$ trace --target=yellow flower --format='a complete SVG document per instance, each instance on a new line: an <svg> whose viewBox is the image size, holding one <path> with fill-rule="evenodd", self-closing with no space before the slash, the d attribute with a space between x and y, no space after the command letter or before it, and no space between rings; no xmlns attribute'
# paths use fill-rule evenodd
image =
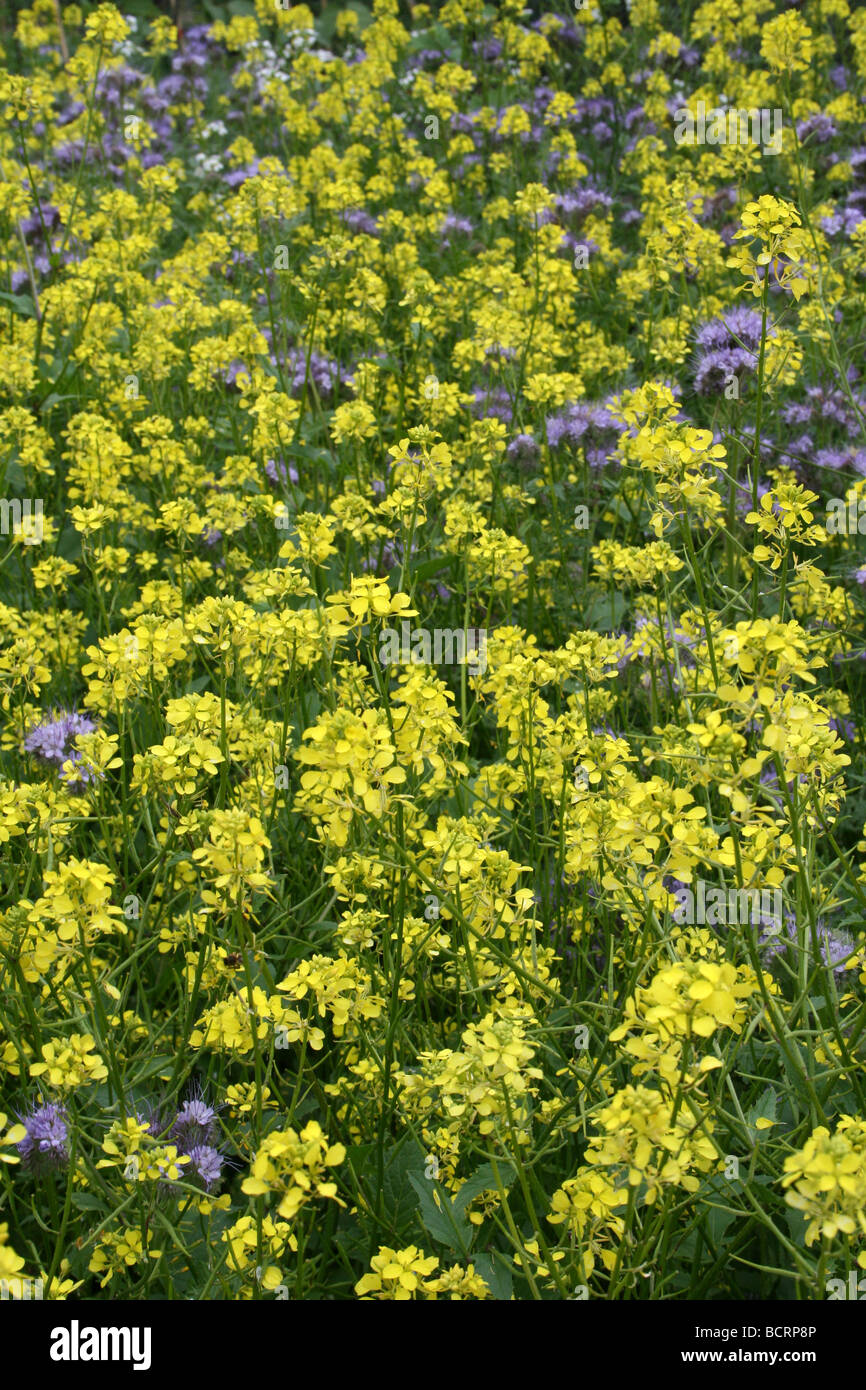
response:
<svg viewBox="0 0 866 1390"><path fill-rule="evenodd" d="M866 1123L857 1116L843 1116L832 1134L825 1126L816 1127L803 1148L785 1158L782 1186L787 1189L786 1201L810 1220L805 1235L806 1244L811 1245L821 1235L832 1240L836 1235L866 1237Z"/></svg>
<svg viewBox="0 0 866 1390"><path fill-rule="evenodd" d="M349 628L359 628L373 620L392 617L406 618L417 616L417 610L411 608L409 596L399 592L392 595L387 580L371 576L353 576L348 590L337 591L327 596L327 601L335 606L333 616Z"/></svg>
<svg viewBox="0 0 866 1390"><path fill-rule="evenodd" d="M91 1055L96 1047L95 1039L89 1034L75 1034L70 1035L65 1041L49 1042L42 1046L42 1061L29 1065L29 1075L36 1077L43 1076L47 1084L61 1091L72 1089L87 1083L106 1080L109 1071L99 1056Z"/></svg>
<svg viewBox="0 0 866 1390"><path fill-rule="evenodd" d="M709 1171L716 1156L715 1147L707 1136L714 1129L708 1117L700 1129L688 1105L676 1107L676 1102L660 1091L647 1087L629 1085L618 1092L595 1120L603 1134L592 1140L586 1152L588 1165L609 1167L612 1177L623 1177L631 1188L646 1183L646 1204L653 1204L663 1186L680 1186L693 1194L701 1184L696 1174Z"/></svg>
<svg viewBox="0 0 866 1390"><path fill-rule="evenodd" d="M260 819L240 810L214 810L210 816L207 844L193 851L193 859L201 865L203 874L213 885L213 889L202 890L202 898L210 911L244 903L250 892L261 892L268 887L271 878L260 869L271 846ZM195 745L202 744L204 740L194 740Z"/></svg>
<svg viewBox="0 0 866 1390"><path fill-rule="evenodd" d="M401 1301L414 1300L417 1294L432 1291L434 1286L425 1284L423 1280L437 1269L439 1260L434 1256L425 1256L422 1250L412 1245L399 1251L383 1245L371 1260L371 1272L364 1275L355 1285L355 1292L360 1299L365 1301L373 1299Z"/></svg>
<svg viewBox="0 0 866 1390"><path fill-rule="evenodd" d="M18 1275L25 1265L24 1259L17 1254L9 1243L8 1223L1 1223L0 1228L0 1280L9 1279Z"/></svg>
<svg viewBox="0 0 866 1390"><path fill-rule="evenodd" d="M356 400L344 403L337 407L332 418L330 428L332 439L338 444L344 441L361 441L372 436L376 429L376 417L371 407L364 402Z"/></svg>
<svg viewBox="0 0 866 1390"><path fill-rule="evenodd" d="M797 11L790 9L770 20L762 27L761 55L768 63L772 70L778 72L794 72L807 70L811 63L813 51L812 30Z"/></svg>
<svg viewBox="0 0 866 1390"><path fill-rule="evenodd" d="M123 1273L146 1260L158 1260L162 1254L162 1250L150 1248L155 1233L148 1231L146 1247L139 1229L121 1228L114 1231L105 1229L88 1265L90 1272L104 1276L100 1282L100 1288L105 1288L116 1273Z"/></svg>
<svg viewBox="0 0 866 1390"><path fill-rule="evenodd" d="M123 41L129 35L129 27L122 15L113 4L103 3L98 6L95 11L86 17L85 32L87 40L100 42L106 46Z"/></svg>
<svg viewBox="0 0 866 1390"><path fill-rule="evenodd" d="M7 1115L0 1111L0 1148L10 1145L17 1145L26 1138L26 1127L20 1123L11 1125L7 1133L3 1137L2 1132L7 1122ZM18 1154L8 1154L0 1152L0 1161L11 1165L16 1164L20 1161Z"/></svg>
<svg viewBox="0 0 866 1390"><path fill-rule="evenodd" d="M302 810L321 826L323 834L337 846L345 845L351 823L356 817L365 816L381 819L389 809L392 788L406 781L406 772L396 764L396 753L386 712L378 709L356 714L352 710L339 709L334 712L321 715L317 723L302 735L309 745L296 750L293 756L307 769L301 774L301 789L295 799L295 809Z"/></svg>
<svg viewBox="0 0 866 1390"><path fill-rule="evenodd" d="M317 1196L333 1200L341 1206L346 1206L337 1195L337 1184L328 1178L328 1170L343 1163L347 1152L342 1144L331 1145L317 1122L311 1120L299 1134L292 1128L271 1133L263 1141L251 1164L250 1174L242 1183L242 1191L247 1195L256 1196L274 1193L279 1196L278 1215L290 1221L301 1208Z"/></svg>

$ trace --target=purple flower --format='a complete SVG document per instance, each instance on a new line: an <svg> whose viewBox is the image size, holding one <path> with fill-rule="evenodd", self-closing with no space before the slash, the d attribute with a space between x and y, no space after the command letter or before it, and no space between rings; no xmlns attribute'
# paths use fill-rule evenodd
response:
<svg viewBox="0 0 866 1390"><path fill-rule="evenodd" d="M223 1154L216 1148L209 1144L198 1144L189 1149L188 1156L191 1162L183 1167L183 1172L199 1179L207 1189L216 1184L222 1176Z"/></svg>
<svg viewBox="0 0 866 1390"><path fill-rule="evenodd" d="M170 1138L177 1146L179 1151L189 1154L196 1145L208 1145L216 1136L216 1111L200 1096L196 1096L183 1103L170 1130Z"/></svg>
<svg viewBox="0 0 866 1390"><path fill-rule="evenodd" d="M69 1157L67 1146L68 1137L67 1114L63 1107L52 1103L46 1103L35 1108L27 1114L20 1117L27 1131L25 1138L17 1144L18 1153L26 1169L37 1175L53 1171L65 1165Z"/></svg>
<svg viewBox="0 0 866 1390"><path fill-rule="evenodd" d="M152 1137L157 1138L164 1134L168 1126L159 1106L148 1102L143 1112L136 1111L135 1115L136 1121L147 1126L147 1131Z"/></svg>
<svg viewBox="0 0 866 1390"><path fill-rule="evenodd" d="M548 41L554 45L562 44L568 47L577 47L583 39L583 28L576 25L569 19L563 19L559 27L549 31L546 35ZM540 31L541 19L532 22L531 28Z"/></svg>
<svg viewBox="0 0 866 1390"><path fill-rule="evenodd" d="M611 196L591 188L578 188L558 196L556 200L556 209L559 219L573 228L582 222L588 214L599 208L608 209L614 205Z"/></svg>
<svg viewBox="0 0 866 1390"><path fill-rule="evenodd" d="M444 219L440 227L439 232L442 248L446 249L450 248L454 241L460 238L471 236L474 230L473 223L468 219L459 217L453 214L449 213Z"/></svg>
<svg viewBox="0 0 866 1390"><path fill-rule="evenodd" d="M436 68L440 67L444 61L445 55L440 50L434 49L421 49L411 56L409 60L409 65L413 68L429 67Z"/></svg>
<svg viewBox="0 0 866 1390"><path fill-rule="evenodd" d="M831 969L838 977L846 973L846 963L857 947L848 934L837 928L829 928L819 917L815 928L821 961L826 968ZM766 947L765 958L768 964L798 945L798 928L794 913L785 913L784 927L780 930L777 925L764 931L759 939L759 944ZM807 952L813 951L813 937L811 927L807 927L805 936Z"/></svg>
<svg viewBox="0 0 866 1390"><path fill-rule="evenodd" d="M743 306L735 306L719 317L701 326L696 333L696 342L698 347L709 350L731 349L741 347L755 353L760 346L762 315Z"/></svg>
<svg viewBox="0 0 866 1390"><path fill-rule="evenodd" d="M806 402L793 402L784 406L780 412L784 423L795 426L808 424L811 419L813 411L811 405Z"/></svg>
<svg viewBox="0 0 866 1390"><path fill-rule="evenodd" d="M259 160L254 160L253 162L239 168L228 171L223 177L227 186L231 188L235 188L257 175L259 168Z"/></svg>
<svg viewBox="0 0 866 1390"><path fill-rule="evenodd" d="M244 375L248 377L251 375L248 367L242 360L236 359L223 368L216 368L213 375L227 385L235 385L239 377Z"/></svg>
<svg viewBox="0 0 866 1390"><path fill-rule="evenodd" d="M859 419L845 392L835 385L814 385L806 390L806 400L790 402L783 407L780 413L785 424L795 426L837 424L849 435L855 435L859 428ZM853 401L862 409L864 402L856 394ZM832 463L826 466L838 466Z"/></svg>
<svg viewBox="0 0 866 1390"><path fill-rule="evenodd" d="M700 395L717 395L735 379L740 383L748 371L754 371L758 360L754 354L739 348L721 349L708 352L699 360L695 375L695 390Z"/></svg>
<svg viewBox="0 0 866 1390"><path fill-rule="evenodd" d="M506 454L510 461L516 463L518 467L525 468L531 467L537 462L540 455L540 448L538 443L532 435L527 433L521 433L514 438L507 447Z"/></svg>
<svg viewBox="0 0 866 1390"><path fill-rule="evenodd" d="M502 387L482 387L474 389L474 400L470 408L477 418L495 417L507 424L511 424L513 417L513 408L507 391Z"/></svg>
<svg viewBox="0 0 866 1390"><path fill-rule="evenodd" d="M77 766L82 762L81 755L70 747L71 742L77 735L95 732L97 726L90 718L75 711L67 713L61 711L36 726L26 735L24 747L27 752L34 753L45 761L56 763L61 769L67 760ZM92 774L85 769L78 776L61 774L70 784L85 783L93 780Z"/></svg>
<svg viewBox="0 0 866 1390"><path fill-rule="evenodd" d="M844 468L849 461L849 456L847 450L836 448L827 448L816 451L814 458L814 463L817 467L830 469L836 471Z"/></svg>
<svg viewBox="0 0 866 1390"><path fill-rule="evenodd" d="M832 119L823 113L819 112L811 115L797 124L796 130L798 139L801 143L808 138L813 143L826 143L836 135L837 129Z"/></svg>
<svg viewBox="0 0 866 1390"><path fill-rule="evenodd" d="M472 45L473 53L484 63L493 63L500 57L503 47L501 41L495 38L487 38L489 39L475 41Z"/></svg>
<svg viewBox="0 0 866 1390"><path fill-rule="evenodd" d="M516 349L497 343L488 346L485 350L485 357L502 361L511 361L515 359L517 355Z"/></svg>
<svg viewBox="0 0 866 1390"><path fill-rule="evenodd" d="M288 481L296 485L299 481L299 474L293 466L287 465L281 460L268 459L265 464L265 472L270 481L275 485L284 484Z"/></svg>
<svg viewBox="0 0 866 1390"><path fill-rule="evenodd" d="M351 378L338 362L314 351L309 354L309 363L304 349L296 347L288 350L285 360L287 368L291 374L291 390L295 393L301 392L306 383L311 384L322 399L329 398L345 384L351 384ZM271 337L266 331L265 337Z"/></svg>
<svg viewBox="0 0 866 1390"><path fill-rule="evenodd" d="M564 444L572 447L585 449L587 461L592 468L602 468L615 449L623 429L604 405L581 402L574 402L565 406L561 413L547 418L546 425L549 446L555 450Z"/></svg>
<svg viewBox="0 0 866 1390"><path fill-rule="evenodd" d="M356 234L365 234L371 236L379 235L378 221L365 210L357 208L351 208L342 210L341 219L348 230Z"/></svg>
<svg viewBox="0 0 866 1390"><path fill-rule="evenodd" d="M381 565L377 556L372 556L368 559L361 559L361 567L365 572L376 571L381 568L383 572L393 570L400 562L400 552L402 548L398 542L387 541L382 549L381 556Z"/></svg>

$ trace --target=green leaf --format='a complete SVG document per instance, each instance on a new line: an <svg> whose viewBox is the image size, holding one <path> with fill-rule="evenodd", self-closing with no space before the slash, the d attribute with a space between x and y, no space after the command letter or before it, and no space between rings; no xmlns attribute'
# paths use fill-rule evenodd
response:
<svg viewBox="0 0 866 1390"><path fill-rule="evenodd" d="M209 685L210 681L210 676L206 674L189 681L186 686L184 694L199 693Z"/></svg>
<svg viewBox="0 0 866 1390"><path fill-rule="evenodd" d="M47 412L56 405L69 401L80 399L75 395L60 395L56 393L51 393L42 401L39 410L40 414Z"/></svg>
<svg viewBox="0 0 866 1390"><path fill-rule="evenodd" d="M792 1241L805 1251L806 1250L805 1237L808 1223L803 1213L792 1209L787 1209L785 1214L789 1233Z"/></svg>
<svg viewBox="0 0 866 1390"><path fill-rule="evenodd" d="M481 1253L473 1257L473 1262L476 1271L487 1285L496 1300L510 1301L512 1294L512 1270L505 1256L498 1252L491 1254Z"/></svg>
<svg viewBox="0 0 866 1390"><path fill-rule="evenodd" d="M420 582L424 582L450 565L451 561L451 557L441 557L426 561L413 568L412 574L415 579Z"/></svg>
<svg viewBox="0 0 866 1390"><path fill-rule="evenodd" d="M36 306L32 298L27 295L13 294L6 292L0 292L0 302L10 305L18 313L27 317L38 317Z"/></svg>
<svg viewBox="0 0 866 1390"><path fill-rule="evenodd" d="M468 1254L472 1238L471 1228L455 1210L447 1190L439 1182L410 1174L410 1180L420 1199L421 1219L425 1229L432 1238L464 1257Z"/></svg>
<svg viewBox="0 0 866 1390"><path fill-rule="evenodd" d="M712 1247L717 1250L724 1242L725 1233L730 1225L736 1218L736 1214L732 1211L709 1204L706 1213L706 1229Z"/></svg>
<svg viewBox="0 0 866 1390"><path fill-rule="evenodd" d="M385 1155L382 1192L385 1213L391 1226L399 1230L411 1224L417 1211L417 1200L412 1188L412 1174L421 1175L425 1161L424 1151L410 1137L386 1151ZM347 1152L347 1158L363 1191L371 1192L375 1183L377 1146L373 1143L350 1147Z"/></svg>
<svg viewBox="0 0 866 1390"><path fill-rule="evenodd" d="M478 1168L474 1174L463 1184L453 1202L455 1212L463 1216L469 1203L487 1189L497 1189L497 1184L492 1165L488 1162ZM516 1170L508 1163L498 1164L502 1186L506 1189L511 1185L516 1175Z"/></svg>
<svg viewBox="0 0 866 1390"><path fill-rule="evenodd" d="M78 1192L72 1194L71 1201L74 1206L81 1210L98 1211L104 1210L106 1204L104 1198L96 1194L90 1193Z"/></svg>
<svg viewBox="0 0 866 1390"><path fill-rule="evenodd" d="M766 1119L775 1123L776 1117L777 1098L773 1089L767 1086L759 1099L749 1110L746 1115L746 1121L752 1143L757 1143L769 1131L764 1128L758 1129L756 1122L760 1119Z"/></svg>
<svg viewBox="0 0 866 1390"><path fill-rule="evenodd" d="M4 489L11 489L16 492L20 491L23 492L26 488L26 480L24 471L16 457L10 460L7 466L5 477L3 482Z"/></svg>
<svg viewBox="0 0 866 1390"><path fill-rule="evenodd" d="M582 625L587 628L593 628L603 632L609 632L619 627L627 606L627 600L622 593L616 591L610 594L598 594L589 603L583 614Z"/></svg>

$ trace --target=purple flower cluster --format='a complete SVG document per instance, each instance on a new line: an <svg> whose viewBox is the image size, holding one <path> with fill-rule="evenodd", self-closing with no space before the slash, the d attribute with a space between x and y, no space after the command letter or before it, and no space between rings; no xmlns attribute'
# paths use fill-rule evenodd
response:
<svg viewBox="0 0 866 1390"><path fill-rule="evenodd" d="M338 362L316 351L310 353L308 363L306 350L297 346L288 350L284 361L290 378L290 389L295 394L299 394L308 380L320 398L329 401L337 394L342 386L351 384L352 379Z"/></svg>
<svg viewBox="0 0 866 1390"><path fill-rule="evenodd" d="M858 206L843 205L834 212L821 219L820 225L825 234L832 238L842 235L849 239L866 217L866 213Z"/></svg>
<svg viewBox="0 0 866 1390"><path fill-rule="evenodd" d="M64 763L70 760L76 768L82 763L82 756L70 746L76 735L94 733L97 726L90 718L75 711L58 713L32 728L25 738L24 750L35 754L46 762L53 763L62 769ZM93 773L83 768L78 774L61 774L72 786L94 781Z"/></svg>
<svg viewBox="0 0 866 1390"><path fill-rule="evenodd" d="M850 152L847 157L840 156L850 167L853 178L847 189L845 201L837 206L835 212L822 219L820 224L823 231L830 237L844 236L848 239L866 218L866 149L861 148Z"/></svg>
<svg viewBox="0 0 866 1390"><path fill-rule="evenodd" d="M520 468L524 470L531 468L536 464L540 456L540 446L532 434L522 433L515 436L506 449L506 457Z"/></svg>
<svg viewBox="0 0 866 1390"><path fill-rule="evenodd" d="M513 419L513 405L507 390L503 387L489 385L476 388L473 393L474 399L470 406L471 411L476 418L496 418L510 425Z"/></svg>
<svg viewBox="0 0 866 1390"><path fill-rule="evenodd" d="M853 444L831 444L820 448L816 446L816 436L820 431L837 430L851 437L856 437L860 430L857 408L866 411L866 397L860 392L852 390L853 408L847 392L837 387L817 385L807 388L804 399L783 404L779 412L780 420L788 429L783 443L768 435L761 435L761 462L769 466L784 466L792 469L811 486L815 488L815 479L810 470L849 470L866 477L866 450ZM753 427L747 425L742 431L744 443L754 436ZM744 505L743 511L751 510L750 505Z"/></svg>
<svg viewBox="0 0 866 1390"><path fill-rule="evenodd" d="M797 123L796 130L798 140L802 143L808 142L812 144L826 144L836 136L837 128L833 119L821 112L816 112Z"/></svg>
<svg viewBox="0 0 866 1390"><path fill-rule="evenodd" d="M471 236L475 229L471 220L450 213L445 216L440 227L440 243L443 249L449 249L454 245Z"/></svg>
<svg viewBox="0 0 866 1390"><path fill-rule="evenodd" d="M852 407L847 394L839 387L816 385L806 389L806 400L789 403L782 408L781 417L786 424L800 426L810 424L816 426L829 423L838 425L848 434L856 434L859 429L859 421L856 411ZM866 399L852 392L854 402L861 410L866 409Z"/></svg>
<svg viewBox="0 0 866 1390"><path fill-rule="evenodd" d="M298 471L291 465L287 465L281 460L268 459L265 464L265 474L274 486L285 486L287 482L296 485L299 481Z"/></svg>
<svg viewBox="0 0 866 1390"><path fill-rule="evenodd" d="M196 25L184 31L183 48L169 58L169 72L154 82L146 74L125 63L102 69L95 83L94 100L102 122L102 132L91 151L111 179L121 186L128 177L128 161L135 156L145 169L166 163L177 135L187 133L194 125L186 104L204 100L209 90L207 71L219 47L211 38L208 26ZM200 154L201 172L218 173L230 187L236 187L257 172L258 160L241 169L224 169L224 155ZM75 137L54 148L48 159L63 177L78 166L83 153L83 140ZM138 145L129 124L130 112L140 113L153 135L145 147ZM60 126L68 125L83 113L82 103L69 101L54 117ZM240 116L240 112L227 112L229 118ZM173 108L184 108L177 115Z"/></svg>
<svg viewBox="0 0 866 1390"><path fill-rule="evenodd" d="M742 306L736 306L722 316L703 325L697 331L695 340L700 353L695 371L695 390L700 395L717 395L734 376L741 383L744 377L756 370L761 334L761 314Z"/></svg>
<svg viewBox="0 0 866 1390"><path fill-rule="evenodd" d="M622 426L605 404L596 404L584 402L574 402L569 404L559 413L547 418L546 425L549 447L556 450L564 445L585 450L587 461L592 468L602 468L614 451L622 431Z"/></svg>
<svg viewBox="0 0 866 1390"><path fill-rule="evenodd" d="M572 189L556 197L556 212L559 220L573 230L581 224L589 214L599 209L606 210L613 206L613 199L607 194L590 187Z"/></svg>
<svg viewBox="0 0 866 1390"><path fill-rule="evenodd" d="M488 155L489 147L513 148L515 144L535 150L544 144L551 129L549 107L556 92L548 85L540 82L527 100L517 103L529 118L529 129L515 133L509 128L512 105L495 108L495 122L491 129L478 111L452 113L449 124L452 135L469 135L476 150L464 156L454 171L455 180L459 182L471 168L479 165ZM630 138L625 148L632 149L639 138L655 131L655 126L646 116L643 105L636 105L624 113L617 111L612 101L606 98L576 98L570 111L557 118L554 124L563 124L579 132L583 141L592 141L603 146L611 145L617 125L626 131ZM495 68L502 65L500 40L476 40L473 50L480 61ZM441 64L444 55L431 52L414 55L412 66ZM562 151L551 150L543 160L546 175L554 174L562 159ZM575 35L581 32L567 25L556 32L556 42L567 42L569 32ZM595 194L603 206L608 206L607 195ZM546 213L538 218L542 223L551 219L552 214Z"/></svg>
<svg viewBox="0 0 866 1390"><path fill-rule="evenodd" d="M201 1092L197 1090L177 1110L173 1120L169 1119L163 1108L156 1104L150 1104L136 1114L139 1123L146 1125L148 1133L154 1138L175 1146L179 1155L189 1156L191 1163L182 1165L184 1180L199 1179L208 1190L220 1180L225 1157L218 1146L218 1129L216 1121L216 1110L205 1101Z"/></svg>
<svg viewBox="0 0 866 1390"><path fill-rule="evenodd" d="M857 947L852 938L843 930L829 927L819 918L816 924L816 934L822 964L840 977L846 973L846 963ZM765 948L765 960L769 964L781 956L796 949L798 942L798 928L794 913L787 912L785 916L783 928L766 929L759 938L759 944ZM811 927L806 929L806 949L811 953L813 948Z"/></svg>
<svg viewBox="0 0 866 1390"><path fill-rule="evenodd" d="M34 1107L27 1113L19 1117L26 1130L26 1135L17 1145L18 1154L25 1169L37 1176L52 1172L64 1166L69 1160L67 1113L61 1105L46 1103Z"/></svg>
<svg viewBox="0 0 866 1390"><path fill-rule="evenodd" d="M62 242L59 224L60 217L58 208L49 203L43 203L39 212L22 219L18 226L28 246L32 268L36 278L47 276L51 268L51 257L59 254ZM27 270L21 269L11 272L11 287L13 294L29 288L29 276ZM67 249L62 256L62 264L68 264L77 258L75 253Z"/></svg>
<svg viewBox="0 0 866 1390"><path fill-rule="evenodd" d="M176 1145L179 1154L187 1155L192 1161L184 1167L186 1174L198 1178L208 1190L221 1179L224 1156L217 1146L218 1135L215 1109L207 1104L201 1095L197 1094L185 1101L178 1111L169 1131L169 1141Z"/></svg>
<svg viewBox="0 0 866 1390"><path fill-rule="evenodd" d="M348 231L354 234L361 234L371 236L379 236L379 227L377 219L361 208L347 208L342 211L341 220Z"/></svg>

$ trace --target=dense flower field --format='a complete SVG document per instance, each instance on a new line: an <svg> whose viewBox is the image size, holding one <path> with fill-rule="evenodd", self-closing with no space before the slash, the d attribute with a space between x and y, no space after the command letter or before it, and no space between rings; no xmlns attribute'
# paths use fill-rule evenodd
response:
<svg viewBox="0 0 866 1390"><path fill-rule="evenodd" d="M7 28L0 75L0 837L3 867L0 906L0 1277L5 1291L49 1299L814 1299L854 1297L866 1262L866 808L859 751L866 733L866 145L866 11L845 0L567 3L526 10L518 0L316 7L240 2L178 30L166 15L38 0Z"/></svg>

